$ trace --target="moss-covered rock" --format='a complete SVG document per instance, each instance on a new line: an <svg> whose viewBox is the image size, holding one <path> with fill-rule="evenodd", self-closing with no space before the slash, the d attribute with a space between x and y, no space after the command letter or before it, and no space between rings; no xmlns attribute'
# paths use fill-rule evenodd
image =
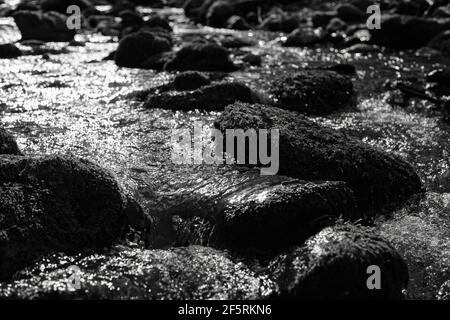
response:
<svg viewBox="0 0 450 320"><path fill-rule="evenodd" d="M269 92L277 101L277 106L284 109L288 109L297 111L301 113L320 115L327 114L342 108L355 105L356 97L351 79L336 72L325 70L304 70L291 75L283 75L273 80L271 88Z"/></svg>
<svg viewBox="0 0 450 320"><path fill-rule="evenodd" d="M131 200L125 195L112 175L98 166L86 160L70 157L50 156L38 158L1 155L0 163L0 279L5 280L15 272L41 256L54 251L74 252L84 248L101 249L110 245L121 235L127 225L127 216L139 215L139 206L133 206Z"/></svg>
<svg viewBox="0 0 450 320"><path fill-rule="evenodd" d="M334 227L326 228L315 236L308 239L304 245L293 249L273 260L268 267L268 274L279 285L279 298L318 299L402 299L402 290L406 288L408 281L408 269L403 259L387 241L369 229L348 225L339 225ZM367 272L369 266L378 266L380 271L380 289L369 289L367 285L368 278L372 275L374 271Z"/></svg>
<svg viewBox="0 0 450 320"><path fill-rule="evenodd" d="M278 129L280 136L279 147L280 169L278 173L307 180L321 179L326 180L344 181L354 192L360 208L368 213L375 212L387 204L400 202L414 194L422 191L421 181L412 167L399 157L393 154L389 154L370 146L344 133L320 125L298 114L269 106L238 103L227 107L216 122L217 127L223 131L227 129L241 128L245 130L249 128L260 129Z"/></svg>

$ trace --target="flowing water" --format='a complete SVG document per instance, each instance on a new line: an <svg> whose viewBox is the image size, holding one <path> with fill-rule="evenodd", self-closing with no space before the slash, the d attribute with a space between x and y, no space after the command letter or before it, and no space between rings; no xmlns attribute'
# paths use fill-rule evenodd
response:
<svg viewBox="0 0 450 320"><path fill-rule="evenodd" d="M113 61L102 61L118 44L110 38L94 34L77 36L77 40L85 42L85 46L68 46L64 44L47 44L50 53L47 60L40 55L28 55L12 60L0 60L0 123L15 135L22 150L28 154L68 153L90 159L113 171L123 186L140 200L146 210L151 211L154 189L162 186L158 181L167 170L174 182L185 181L198 172L196 167L174 167L170 160L170 133L173 128L193 127L195 119L211 125L218 113L197 111L184 112L142 108L141 103L129 100L126 95L132 92L164 84L172 78L172 74L143 70L118 68ZM411 53L384 53L367 55L347 54L331 48L312 49L284 48L279 45L279 35L260 32L240 32L194 27L187 23L180 9L166 9L161 13L169 15L174 27L176 38L180 40L194 34L217 37L227 33L244 36L254 41L254 46L241 49L263 56L263 67L255 67L230 74L228 78L242 81L264 92L274 75L309 67L341 62L354 64L359 72L353 81L359 94L358 110L349 110L324 117L314 117L315 121L334 128L352 133L369 144L402 156L414 166L427 189L425 196L405 205L396 212L391 220L378 222L379 230L390 239L407 260L410 271L410 288L407 294L412 298L436 298L440 287L450 276L450 126L442 122L440 116L429 102L414 100L409 108L392 107L387 102L387 95L382 89L383 82L405 76L421 76L443 63L418 57ZM0 18L0 43L18 40L20 35L11 18Z"/></svg>

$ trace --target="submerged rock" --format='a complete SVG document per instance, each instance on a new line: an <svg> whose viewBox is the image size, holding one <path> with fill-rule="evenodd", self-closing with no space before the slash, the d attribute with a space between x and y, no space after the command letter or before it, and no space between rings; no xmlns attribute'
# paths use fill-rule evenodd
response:
<svg viewBox="0 0 450 320"><path fill-rule="evenodd" d="M166 52L171 50L171 45L169 41L151 32L145 31L139 31L125 36L120 42L118 48L115 54L115 62L119 67L138 68L142 67L143 63L151 57L161 53Z"/></svg>
<svg viewBox="0 0 450 320"><path fill-rule="evenodd" d="M66 22L67 18L66 16L56 12L49 12L23 11L19 11L13 14L14 20L22 35L22 40L39 40L51 42L67 42L73 40L76 32L75 30L68 30Z"/></svg>
<svg viewBox="0 0 450 320"><path fill-rule="evenodd" d="M178 70L179 71L193 70L204 71L219 71L228 72L237 70L237 68L231 60L227 49L217 44L196 42L186 45L177 52L176 55L165 64L164 69L168 71Z"/></svg>
<svg viewBox="0 0 450 320"><path fill-rule="evenodd" d="M278 284L280 293L278 298L321 299L402 299L402 290L406 288L408 281L408 269L403 259L387 241L369 229L348 225L339 225L334 227L326 228L313 237L307 240L305 244L275 258L270 264L267 272L274 281ZM377 266L380 271L380 289L369 290L367 283L370 276L374 271L367 272L369 266Z"/></svg>
<svg viewBox="0 0 450 320"><path fill-rule="evenodd" d="M112 244L122 233L126 226L127 215L137 215L138 206L129 207L132 201L127 198L112 175L89 161L77 158L54 156L35 158L1 155L0 160L0 221L2 221L0 233L0 279L5 280L15 272L43 255L56 251L73 252L84 248L101 249Z"/></svg>
<svg viewBox="0 0 450 320"><path fill-rule="evenodd" d="M11 299L132 299L153 300L157 299L172 300L199 300L216 299L220 300L253 299L265 299L273 292L274 284L264 276L258 276L241 263L236 263L224 253L210 248L191 246L186 248L177 248L169 250L154 250L126 249L106 255L73 256L53 255L40 260L30 268L20 273L15 281L0 284L0 299ZM78 280L79 288L75 287L73 279L74 274Z"/></svg>
<svg viewBox="0 0 450 320"><path fill-rule="evenodd" d="M22 53L20 49L15 45L11 43L7 43L9 44L0 44L0 59L7 59L16 58L22 55Z"/></svg>
<svg viewBox="0 0 450 320"><path fill-rule="evenodd" d="M161 192L159 186L155 188L152 202L148 204L152 230L147 233L147 245L155 248L196 244L232 250L236 252L267 255L272 251L278 251L290 245L300 244L306 239L341 216L347 219L357 219L362 216L355 209L355 204L352 192L341 182L322 181L313 182L303 181L282 176L261 175L259 170L250 170L246 168L226 167L216 168L210 165L193 172L188 179L180 178L176 171L161 173ZM167 185L171 185L171 191L167 190Z"/></svg>
<svg viewBox="0 0 450 320"><path fill-rule="evenodd" d="M374 213L385 205L402 201L414 194L422 191L421 181L411 166L399 157L393 154L389 154L365 144L346 134L320 125L298 114L269 106L238 103L227 107L216 122L216 126L222 131L233 128L253 129L278 129L280 134L279 149L280 169L278 173L307 180L321 179L325 180L344 181L353 190L360 209L369 215Z"/></svg>
<svg viewBox="0 0 450 320"><path fill-rule="evenodd" d="M347 77L333 71L321 70L304 70L291 75L284 75L274 80L270 92L277 101L277 106L286 109L294 110L303 113L321 115L331 113L344 107L354 105L356 101L352 81Z"/></svg>
<svg viewBox="0 0 450 320"><path fill-rule="evenodd" d="M0 154L6 154L19 155L22 153L21 152L13 136L6 131L6 130L0 127Z"/></svg>
<svg viewBox="0 0 450 320"><path fill-rule="evenodd" d="M168 91L149 95L144 106L148 108L160 108L178 110L192 110L197 109L210 110L223 110L224 107L237 101L242 102L257 103L263 100L259 94L244 84L237 82L223 82L219 83L215 83L201 87L193 91L180 91L176 92Z"/></svg>

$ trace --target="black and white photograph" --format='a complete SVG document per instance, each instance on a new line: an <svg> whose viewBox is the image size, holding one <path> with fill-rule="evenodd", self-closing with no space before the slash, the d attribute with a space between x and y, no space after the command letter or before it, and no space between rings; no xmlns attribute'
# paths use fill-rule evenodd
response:
<svg viewBox="0 0 450 320"><path fill-rule="evenodd" d="M285 309L300 301L450 300L450 0L0 0L0 303L35 300L56 301L144 301L182 319L202 319L218 317L264 319Z"/></svg>

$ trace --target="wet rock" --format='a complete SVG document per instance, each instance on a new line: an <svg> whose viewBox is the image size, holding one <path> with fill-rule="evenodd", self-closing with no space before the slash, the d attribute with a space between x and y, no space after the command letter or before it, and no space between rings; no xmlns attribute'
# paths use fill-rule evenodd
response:
<svg viewBox="0 0 450 320"><path fill-rule="evenodd" d="M442 54L442 55L446 57L450 57L450 29L439 34L430 41L428 45L432 48L439 50Z"/></svg>
<svg viewBox="0 0 450 320"><path fill-rule="evenodd" d="M261 56L250 53L242 57L242 61L251 65L252 66L261 66L262 62L262 60Z"/></svg>
<svg viewBox="0 0 450 320"><path fill-rule="evenodd" d="M259 28L264 30L276 32L279 31L289 33L293 31L299 27L299 19L294 16L289 16L282 14L271 14L260 24Z"/></svg>
<svg viewBox="0 0 450 320"><path fill-rule="evenodd" d="M438 84L446 86L450 86L450 68L445 68L443 69L438 69L434 70L427 74L426 78L427 82L437 83Z"/></svg>
<svg viewBox="0 0 450 320"><path fill-rule="evenodd" d="M41 9L45 11L55 11L63 14L67 14L67 8L72 5L76 5L77 6L82 10L84 10L88 8L93 7L92 3L88 0L43 0L41 3Z"/></svg>
<svg viewBox="0 0 450 320"><path fill-rule="evenodd" d="M356 71L357 71L355 66L350 64L344 63L338 63L340 64L336 64L326 67L322 68L325 70L328 70L336 72L343 75L348 75L353 76L351 75L356 75Z"/></svg>
<svg viewBox="0 0 450 320"><path fill-rule="evenodd" d="M226 28L230 29L239 30L248 30L251 28L250 26L245 19L239 16L233 15L227 20L226 24Z"/></svg>
<svg viewBox="0 0 450 320"><path fill-rule="evenodd" d="M191 71L187 71L185 72L180 73L175 77L174 81L174 85L175 89L179 91L188 90L194 90L206 85L209 85L211 81L210 81L208 77L203 74L199 72Z"/></svg>
<svg viewBox="0 0 450 320"><path fill-rule="evenodd" d="M360 209L368 215L373 214L386 205L403 201L412 195L422 191L421 181L411 166L399 157L393 154L388 154L365 144L358 140L344 133L317 124L298 114L273 107L240 103L227 106L216 122L216 126L222 131L228 128L256 129L273 128L279 129L280 135L279 151L280 167L279 174L286 175L308 180L320 179L325 180L344 181L353 190Z"/></svg>
<svg viewBox="0 0 450 320"><path fill-rule="evenodd" d="M142 16L141 18L140 14L135 11L131 10L124 10L119 13L119 17L121 18L121 24L124 28L132 26L141 26L144 22Z"/></svg>
<svg viewBox="0 0 450 320"><path fill-rule="evenodd" d="M321 181L313 182L294 179L288 177L260 174L260 170L227 166L222 167L212 166L203 166L201 171L194 171L189 180L179 177L176 171L164 173L163 181L170 183L171 189L160 192L156 189L155 200L150 203L152 228L147 234L147 244L151 247L165 247L198 244L227 249L244 254L260 254L265 256L291 245L300 244L307 238L333 222L341 216L347 219L357 219L361 217L360 212L356 212L353 194L343 182Z"/></svg>
<svg viewBox="0 0 450 320"><path fill-rule="evenodd" d="M284 109L289 109L308 114L327 114L348 106L355 105L355 94L352 82L349 78L332 71L320 70L306 70L289 75L280 77L275 79L269 92L278 100L277 105Z"/></svg>
<svg viewBox="0 0 450 320"><path fill-rule="evenodd" d="M229 18L233 15L233 8L231 4L227 1L215 1L209 8L206 15L206 19L207 25L214 27L220 28L225 26L225 24Z"/></svg>
<svg viewBox="0 0 450 320"><path fill-rule="evenodd" d="M185 248L176 248L168 250L155 250L125 249L106 255L68 256L60 254L47 257L21 273L14 282L0 284L0 299L113 299L171 300L192 299L199 300L214 299L222 300L251 299L263 299L268 297L274 289L273 283L264 276L258 276L241 263L236 263L224 253L213 249L197 246L192 246ZM80 288L76 288L70 280L75 273L79 278Z"/></svg>
<svg viewBox="0 0 450 320"><path fill-rule="evenodd" d="M20 49L15 45L11 43L7 43L9 44L0 44L0 59L7 59L16 58L22 55L22 53Z"/></svg>
<svg viewBox="0 0 450 320"><path fill-rule="evenodd" d="M6 280L16 271L24 267L41 256L55 251L74 252L84 248L101 249L110 245L121 235L127 225L127 215L136 214L128 209L129 201L111 174L87 160L69 157L52 156L35 158L1 155L0 160L0 220L2 221L0 233L0 280Z"/></svg>
<svg viewBox="0 0 450 320"><path fill-rule="evenodd" d="M133 33L126 36L121 40L115 55L115 62L119 67L138 68L148 59L152 56L171 50L171 44L165 39L147 31L138 31L140 32Z"/></svg>
<svg viewBox="0 0 450 320"><path fill-rule="evenodd" d="M254 46L256 44L255 41L247 37L236 36L232 35L226 35L228 36L221 37L219 41L222 46L229 49L238 49L238 48Z"/></svg>
<svg viewBox="0 0 450 320"><path fill-rule="evenodd" d="M339 31L344 30L347 28L347 24L342 20L339 18L334 18L330 20L331 21L327 24L326 29L327 31L331 33Z"/></svg>
<svg viewBox="0 0 450 320"><path fill-rule="evenodd" d="M155 15L151 17L146 21L144 22L144 26L151 28L161 28L166 30L170 32L172 32L172 28L167 20L158 15Z"/></svg>
<svg viewBox="0 0 450 320"><path fill-rule="evenodd" d="M13 14L14 20L22 35L22 40L39 40L51 42L64 42L73 40L76 30L68 30L66 23L67 17L57 12L46 12L44 13L32 11L19 11Z"/></svg>
<svg viewBox="0 0 450 320"><path fill-rule="evenodd" d="M370 29L371 38L371 42L378 45L400 49L412 49L424 46L435 36L441 31L442 27L437 21L430 19L396 15L383 15L381 21L382 29Z"/></svg>
<svg viewBox="0 0 450 320"><path fill-rule="evenodd" d="M344 21L349 22L358 22L364 19L364 14L360 9L355 6L351 4L341 4L336 7L336 9L338 17Z"/></svg>
<svg viewBox="0 0 450 320"><path fill-rule="evenodd" d="M279 286L279 298L284 299L288 298L307 299L399 299L403 298L402 291L408 284L408 269L405 262L395 249L383 238L370 229L345 224L324 229L315 236L307 240L305 244L277 257L269 266L268 273ZM374 272L367 274L368 266L379 266L381 274L379 290L369 290L367 286L368 277Z"/></svg>
<svg viewBox="0 0 450 320"><path fill-rule="evenodd" d="M19 155L22 153L21 152L13 136L10 134L4 129L0 127L0 154L6 154Z"/></svg>
<svg viewBox="0 0 450 320"><path fill-rule="evenodd" d="M312 29L302 27L295 30L288 35L285 42L284 41L283 46L290 47L305 47L312 46L316 44L321 42L324 38L324 36L318 32Z"/></svg>
<svg viewBox="0 0 450 320"><path fill-rule="evenodd" d="M178 92L165 92L149 95L144 106L148 108L160 108L178 110L192 110L197 109L210 110L223 110L225 106L233 103L237 101L253 103L262 101L262 98L253 90L244 84L237 82L223 82L219 83L214 83L189 92L184 91Z"/></svg>
<svg viewBox="0 0 450 320"><path fill-rule="evenodd" d="M359 44L355 44L345 49L346 52L351 53L358 53L365 54L374 53L378 53L381 51L379 47L377 46L366 43L357 43Z"/></svg>
<svg viewBox="0 0 450 320"><path fill-rule="evenodd" d="M441 6L437 8L432 12L431 16L437 18L450 18L450 5L446 5L448 6Z"/></svg>
<svg viewBox="0 0 450 320"><path fill-rule="evenodd" d="M176 55L165 64L164 69L168 71L178 70L179 71L193 70L204 71L221 71L228 72L237 70L237 68L231 60L229 56L229 52L223 47L219 45L211 43L201 43L197 42L186 45L177 52Z"/></svg>
<svg viewBox="0 0 450 320"><path fill-rule="evenodd" d="M333 11L329 11L331 12L316 12L312 15L311 20L312 22L314 27L324 27L328 25L328 24L332 19L337 17L337 13Z"/></svg>

